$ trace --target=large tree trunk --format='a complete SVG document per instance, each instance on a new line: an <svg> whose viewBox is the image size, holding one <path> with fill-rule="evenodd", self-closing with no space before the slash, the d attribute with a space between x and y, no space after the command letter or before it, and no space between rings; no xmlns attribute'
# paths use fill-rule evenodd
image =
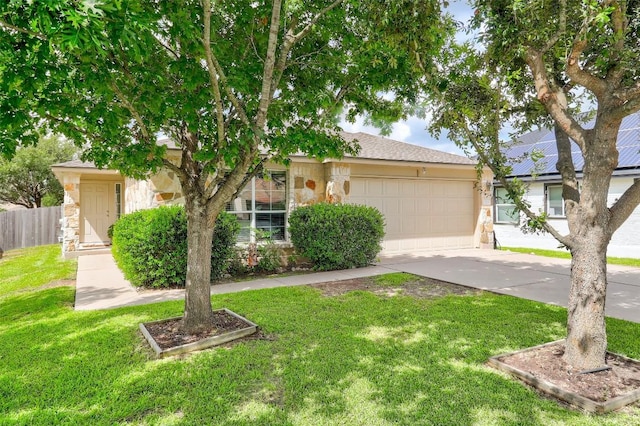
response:
<svg viewBox="0 0 640 426"><path fill-rule="evenodd" d="M182 328L186 332L195 333L211 327L213 323L213 316L210 296L211 274L211 258L213 230L213 226L209 226L206 204L195 201L187 202L186 214L187 218L187 239L188 251L185 296L185 304Z"/></svg>
<svg viewBox="0 0 640 426"><path fill-rule="evenodd" d="M595 130L586 139L584 152L583 185L579 198L565 203L572 243L570 248L572 253L571 284L568 306L567 336L564 359L574 370L589 370L604 366L607 347L607 339L605 323L605 305L607 285L607 275L606 252L611 237L610 222L610 211L608 205L608 194L611 177L617 165L618 154L616 148L617 131L619 126L596 126Z"/></svg>
<svg viewBox="0 0 640 426"><path fill-rule="evenodd" d="M572 251L571 274L571 287L569 297L567 332L564 360L576 370L588 370L604 366L607 347L607 339L605 323L605 306L607 282L606 269L606 247L608 240L596 229L592 229L581 244Z"/></svg>

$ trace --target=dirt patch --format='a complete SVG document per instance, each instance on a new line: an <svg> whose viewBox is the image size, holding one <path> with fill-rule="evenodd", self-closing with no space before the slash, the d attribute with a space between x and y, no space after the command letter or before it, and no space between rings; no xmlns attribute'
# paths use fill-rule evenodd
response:
<svg viewBox="0 0 640 426"><path fill-rule="evenodd" d="M76 280L56 280L41 286L36 289L37 291L42 290L59 287L67 286L74 287L75 289L76 284Z"/></svg>
<svg viewBox="0 0 640 426"><path fill-rule="evenodd" d="M323 295L328 296L338 296L353 291L369 291L378 295L391 297L401 295L410 296L418 298L435 298L453 294L458 295L478 294L482 291L443 281L425 277L419 277L415 279L396 286L379 285L374 276L354 279L314 284L309 286L321 290Z"/></svg>
<svg viewBox="0 0 640 426"><path fill-rule="evenodd" d="M562 343L557 343L538 347L501 357L497 359L507 365L529 373L538 379L543 380L554 385L567 392L571 392L596 402L605 402L617 397L626 395L640 388L640 362L609 353L606 357L606 365L612 368L608 370L583 374L579 371L575 371L563 361L564 347Z"/></svg>
<svg viewBox="0 0 640 426"><path fill-rule="evenodd" d="M29 287L13 291L5 295L6 296L18 295L26 293L36 292L49 289L68 286L75 288L76 284L76 280L55 280L43 285L36 287Z"/></svg>

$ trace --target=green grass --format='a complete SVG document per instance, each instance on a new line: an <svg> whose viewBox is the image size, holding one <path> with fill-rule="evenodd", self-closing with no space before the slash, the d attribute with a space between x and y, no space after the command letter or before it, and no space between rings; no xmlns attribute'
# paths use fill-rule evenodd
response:
<svg viewBox="0 0 640 426"><path fill-rule="evenodd" d="M60 245L50 245L31 248L6 251L0 262L0 298L12 293L29 289L34 289L56 280L69 279L75 279L77 264L77 260L63 260Z"/></svg>
<svg viewBox="0 0 640 426"><path fill-rule="evenodd" d="M391 273L383 275L373 277L375 283L380 286L391 286L389 287L399 286L411 281L413 281L417 278L414 275L402 272L395 273Z"/></svg>
<svg viewBox="0 0 640 426"><path fill-rule="evenodd" d="M337 297L326 297L311 287L281 288L215 296L212 300L215 307L227 307L259 324L269 339L246 341L233 346L198 352L181 358L155 360L138 330L138 323L181 314L183 302L170 302L105 311L81 312L72 311L74 292L69 286L9 295L0 304L0 425L202 425L640 425L640 411L636 408L601 416L592 416L569 410L484 365L489 356L558 339L564 335L566 311L558 307L488 293L477 296L451 296L435 299L414 299L406 296L380 297L360 290ZM640 325L608 319L609 350L640 358Z"/></svg>
<svg viewBox="0 0 640 426"><path fill-rule="evenodd" d="M515 247L502 247L501 250L538 255L548 257L570 259L571 255L567 250L553 250L529 248ZM640 259L632 258L607 257L607 263L610 264L640 267Z"/></svg>

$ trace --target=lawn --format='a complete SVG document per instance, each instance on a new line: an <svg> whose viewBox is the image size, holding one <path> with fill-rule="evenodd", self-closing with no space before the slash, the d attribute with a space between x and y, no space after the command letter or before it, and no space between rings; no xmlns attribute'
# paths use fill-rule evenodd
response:
<svg viewBox="0 0 640 426"><path fill-rule="evenodd" d="M181 314L181 301L92 312L72 311L74 290L68 286L10 294L0 302L0 425L94 424L173 425L638 425L640 413L636 407L604 416L592 416L572 411L484 365L489 356L558 339L564 335L566 311L561 308L490 293L423 299L401 296L377 296L365 290L329 297L312 287L280 288L213 296L214 307L227 307L259 324L265 337L178 358L155 360L139 332L138 323ZM609 319L610 350L639 358L640 325ZM400 286L402 278L395 276L377 281L384 286Z"/></svg>
<svg viewBox="0 0 640 426"><path fill-rule="evenodd" d="M559 250L537 249L533 248L511 247L502 247L501 250L510 251L529 254L533 254L541 256L559 258L568 259L572 258L570 252L566 250ZM632 258L611 257L607 257L607 262L608 264L640 267L640 259Z"/></svg>
<svg viewBox="0 0 640 426"><path fill-rule="evenodd" d="M0 260L0 298L9 294L20 291L37 288L58 280L75 279L77 260L63 260L60 245L49 245L25 249L7 251Z"/></svg>

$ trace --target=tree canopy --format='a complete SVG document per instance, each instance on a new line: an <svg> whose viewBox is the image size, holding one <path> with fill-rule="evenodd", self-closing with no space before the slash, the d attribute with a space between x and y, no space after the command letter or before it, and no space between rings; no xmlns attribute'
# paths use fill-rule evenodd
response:
<svg viewBox="0 0 640 426"><path fill-rule="evenodd" d="M41 139L36 146L19 147L11 160L0 157L0 201L31 208L36 208L44 206L53 206L62 204L64 192L62 187L52 172L51 165L57 163L71 160L77 150L71 143L54 136L48 136Z"/></svg>
<svg viewBox="0 0 640 426"><path fill-rule="evenodd" d="M411 0L369 2L353 0L291 1L276 0L220 2L190 0L145 2L123 0L85 1L52 0L45 2L19 1L4 2L0 8L0 150L9 156L19 143L34 143L42 126L63 134L85 148L84 157L97 165L116 168L126 175L140 177L163 166L175 172L183 188L188 220L189 256L186 287L185 322L192 331L210 319L208 262L212 229L217 215L239 190L270 161L286 162L289 154L299 151L315 157L340 157L346 152L357 152L357 145L340 140L337 123L340 113L351 119L362 113L379 123L403 117L406 103L412 103L423 76L415 71L418 65L426 74L436 70L432 58L450 33L448 23L441 19L440 2ZM181 150L179 160L166 158L165 147L156 144L159 135L169 136Z"/></svg>

